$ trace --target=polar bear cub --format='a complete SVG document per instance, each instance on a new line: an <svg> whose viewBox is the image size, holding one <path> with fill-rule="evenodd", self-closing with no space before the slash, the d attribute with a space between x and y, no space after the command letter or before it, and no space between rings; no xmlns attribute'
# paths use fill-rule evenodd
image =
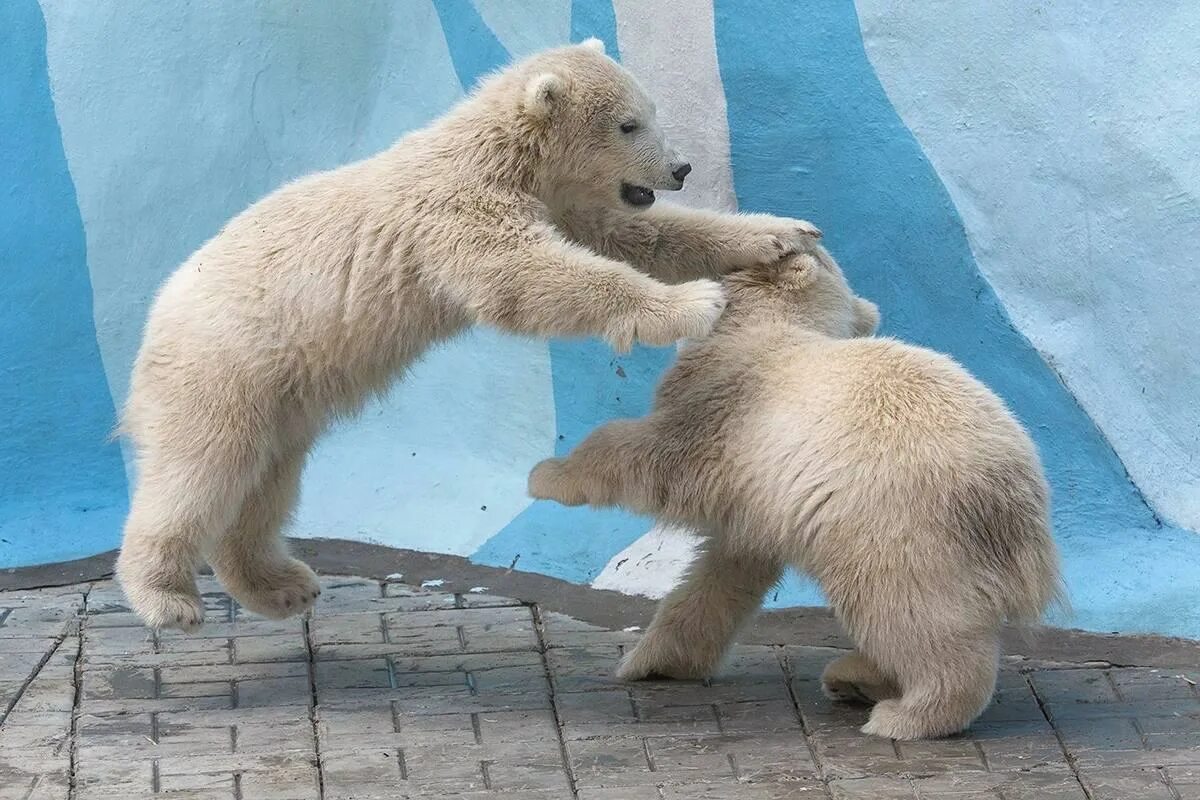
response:
<svg viewBox="0 0 1200 800"><path fill-rule="evenodd" d="M538 336L602 336L618 349L636 341L659 345L708 332L726 302L717 277L728 270L779 259L819 233L808 223L766 216L728 215L654 207L655 191L679 189L691 168L666 144L650 97L595 41L539 53L493 76L447 115L365 161L305 178L274 192L232 220L170 276L154 302L135 365L121 427L138 452L138 479L116 571L132 607L150 626L192 629L205 613L193 574L205 557L222 583L245 608L274 618L304 611L320 590L311 569L287 553L279 530L295 505L304 458L331 418L356 412L367 397L383 390L428 347L477 323Z"/></svg>
<svg viewBox="0 0 1200 800"><path fill-rule="evenodd" d="M632 680L655 676L698 678L711 674L740 626L788 564L815 576L857 648L829 664L821 679L830 697L875 704L863 731L897 740L941 736L965 729L992 697L998 666L998 633L1003 620L1036 620L1059 590L1057 554L1048 530L1048 494L1036 450L1022 427L994 394L945 355L872 335L879 321L875 305L853 295L834 260L816 245L808 252L727 276L729 305L711 336L692 345L663 379L650 416L600 426L566 458L544 461L531 472L530 493L567 504L616 505L698 529L707 544L683 583L662 602L647 633L621 664L619 676Z"/></svg>

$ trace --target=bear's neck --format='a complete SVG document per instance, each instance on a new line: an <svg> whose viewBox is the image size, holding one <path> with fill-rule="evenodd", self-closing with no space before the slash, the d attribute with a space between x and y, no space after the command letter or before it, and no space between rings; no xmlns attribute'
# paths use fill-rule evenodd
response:
<svg viewBox="0 0 1200 800"><path fill-rule="evenodd" d="M713 334L737 336L750 329L760 329L766 327L785 328L793 335L818 339L830 338L806 314L797 310L793 304L772 298L751 297L740 298L735 295L730 299L724 312L714 327Z"/></svg>
<svg viewBox="0 0 1200 800"><path fill-rule="evenodd" d="M436 152L435 159L443 162L453 175L465 176L469 181L536 196L540 194L542 166L546 161L547 140L544 134L528 124L516 114L507 115L490 111L468 102L429 130Z"/></svg>

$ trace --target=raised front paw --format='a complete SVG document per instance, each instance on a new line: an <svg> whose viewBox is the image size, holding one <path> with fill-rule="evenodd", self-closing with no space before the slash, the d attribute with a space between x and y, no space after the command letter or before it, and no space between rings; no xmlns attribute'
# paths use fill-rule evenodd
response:
<svg viewBox="0 0 1200 800"><path fill-rule="evenodd" d="M806 220L802 220L790 219L799 235L815 239L820 239L823 235L821 230L812 223Z"/></svg>
<svg viewBox="0 0 1200 800"><path fill-rule="evenodd" d="M567 459L551 458L538 463L531 471L528 480L528 494L535 499L552 500L566 506L577 506L587 503L584 491L570 480L565 467Z"/></svg>
<svg viewBox="0 0 1200 800"><path fill-rule="evenodd" d="M636 325L637 339L652 346L665 346L682 339L700 338L708 335L726 307L726 297L724 289L720 284L710 280L696 280L680 284L667 286L663 302L644 311Z"/></svg>

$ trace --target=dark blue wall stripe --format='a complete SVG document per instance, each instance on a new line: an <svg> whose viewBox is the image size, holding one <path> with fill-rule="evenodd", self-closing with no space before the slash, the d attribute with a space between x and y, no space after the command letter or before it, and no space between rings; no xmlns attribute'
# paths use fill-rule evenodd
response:
<svg viewBox="0 0 1200 800"><path fill-rule="evenodd" d="M481 17L471 0L435 0L435 5L459 81L465 90L470 91L482 77L509 62L510 55Z"/></svg>

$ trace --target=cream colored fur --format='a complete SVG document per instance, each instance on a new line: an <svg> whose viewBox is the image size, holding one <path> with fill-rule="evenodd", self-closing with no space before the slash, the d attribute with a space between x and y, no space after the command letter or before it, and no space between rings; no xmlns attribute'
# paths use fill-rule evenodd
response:
<svg viewBox="0 0 1200 800"><path fill-rule="evenodd" d="M634 209L622 199L622 185L678 190L681 159L665 144L650 99L626 72L594 42L540 53L493 76L449 114L370 159L288 184L240 214L173 273L154 302L134 369L122 427L137 448L139 477L116 571L133 608L150 626L194 629L204 617L193 574L204 558L243 607L274 618L302 612L320 592L312 570L287 554L279 532L294 507L305 456L333 416L355 414L367 397L388 387L427 348L477 322L536 336L601 336L619 349L638 341L659 345L708 332L726 303L721 285L707 278L795 251L818 232L805 222L762 216L719 215L667 208Z"/></svg>
<svg viewBox="0 0 1200 800"><path fill-rule="evenodd" d="M1048 530L1048 494L1034 445L1000 400L947 356L872 335L879 321L876 307L852 294L835 262L817 245L809 252L728 276L729 305L711 336L692 345L664 378L650 416L602 425L566 458L544 461L530 474L530 494L570 504L615 505L693 527L707 535L707 546L682 584L662 602L645 636L623 661L618 675L631 680L655 675L697 679L711 674L737 631L789 564L815 577L858 649L828 665L821 680L833 698L875 703L864 732L901 739L941 736L966 728L991 699L998 665L998 633L1003 620L1035 621L1059 589L1057 554Z"/></svg>

